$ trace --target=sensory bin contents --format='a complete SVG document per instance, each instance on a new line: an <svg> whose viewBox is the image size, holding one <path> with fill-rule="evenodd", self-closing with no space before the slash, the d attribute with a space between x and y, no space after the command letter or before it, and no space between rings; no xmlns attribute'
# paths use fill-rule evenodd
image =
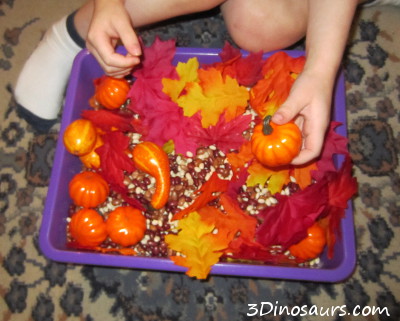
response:
<svg viewBox="0 0 400 321"><path fill-rule="evenodd" d="M94 93L80 119L71 122L63 134L64 147L82 161L82 171L73 178L69 186L71 204L67 227L68 247L73 249L149 257L170 258L174 263L187 269L187 275L201 279L207 278L213 265L219 262L235 262L257 264L277 264L300 266L318 266L318 258L324 250L331 259L334 255L334 246L340 231L340 223L349 200L356 191L356 181L352 176L346 138L334 132L340 124L333 121L330 126L321 157L313 163L302 166L290 166L290 160L298 154L301 143L301 133L294 123L280 126L270 123L269 118L286 99L292 84L304 66L304 57L292 57L284 52L278 52L266 57L260 53L245 54L229 45L225 46L220 54L221 62L203 65L196 57L174 64L175 42L156 39L152 45L144 49L144 60L128 79L119 80L104 76L93 80ZM344 161L335 165L333 155L342 154Z"/></svg>

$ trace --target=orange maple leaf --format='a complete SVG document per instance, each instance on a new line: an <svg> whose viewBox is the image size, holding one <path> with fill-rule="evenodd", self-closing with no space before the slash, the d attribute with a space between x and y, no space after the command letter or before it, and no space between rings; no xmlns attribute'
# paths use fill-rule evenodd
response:
<svg viewBox="0 0 400 321"><path fill-rule="evenodd" d="M316 162L309 163L311 164L300 166L295 166L292 171L292 175L295 179L300 188L303 189L310 185L312 182L312 171L316 170L318 169L316 163Z"/></svg>
<svg viewBox="0 0 400 321"><path fill-rule="evenodd" d="M250 104L262 119L263 118L268 115L272 115L284 102L287 98L290 92L290 90L295 80L304 67L305 59L304 57L293 58L284 52L277 52L267 59L262 69L264 78L258 81L256 85L251 88L250 95Z"/></svg>
<svg viewBox="0 0 400 321"><path fill-rule="evenodd" d="M238 169L242 168L243 167L254 158L254 154L252 153L251 146L251 141L245 141L247 142L243 143L238 152L232 152L227 154L227 159L229 163L232 167L232 169L234 172Z"/></svg>
<svg viewBox="0 0 400 321"><path fill-rule="evenodd" d="M172 220L178 220L183 218L183 217L191 212L196 211L206 205L211 201L216 199L221 193L226 191L229 184L229 180L224 180L219 178L217 173L214 171L210 178L192 195L192 200L194 197L194 202L186 208L179 212L175 214L172 218Z"/></svg>
<svg viewBox="0 0 400 321"><path fill-rule="evenodd" d="M198 212L201 216L202 220L210 224L214 224L218 232L222 231L232 240L237 237L241 237L247 240L253 240L255 231L257 224L257 219L243 212L235 200L230 197L224 192L220 197L220 203L224 209L224 213L220 210L211 206L206 206L198 210Z"/></svg>

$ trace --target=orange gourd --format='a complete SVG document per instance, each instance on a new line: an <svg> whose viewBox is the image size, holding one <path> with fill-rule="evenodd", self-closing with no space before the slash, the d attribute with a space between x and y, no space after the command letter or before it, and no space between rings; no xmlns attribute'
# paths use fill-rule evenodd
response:
<svg viewBox="0 0 400 321"><path fill-rule="evenodd" d="M326 244L326 236L325 231L318 223L314 223L312 226L307 229L307 237L302 240L298 243L291 246L289 248L290 253L297 258L305 261L313 259L319 256L322 252Z"/></svg>
<svg viewBox="0 0 400 321"><path fill-rule="evenodd" d="M121 206L112 211L108 216L106 221L107 231L109 236L112 241L120 245L125 247L134 245L140 241L144 236L146 229L146 219L140 210L130 206Z"/></svg>
<svg viewBox="0 0 400 321"><path fill-rule="evenodd" d="M93 148L90 152L79 157L84 166L88 168L95 169L99 168L101 164L101 162L100 157L96 151L96 149L104 144L103 140L101 136L102 135L97 135L96 143L95 144Z"/></svg>
<svg viewBox="0 0 400 321"><path fill-rule="evenodd" d="M66 130L64 131L63 138L64 145L68 152L75 155L80 156L84 155L92 151L97 139L97 132L96 128L92 122L88 120L84 119L77 119L67 126Z"/></svg>
<svg viewBox="0 0 400 321"><path fill-rule="evenodd" d="M69 193L71 198L76 205L88 208L96 207L101 204L107 199L109 192L109 187L107 182L98 173L87 171L83 171L83 172L76 174L72 179L69 184Z"/></svg>
<svg viewBox="0 0 400 321"><path fill-rule="evenodd" d="M125 103L130 88L129 84L127 80L123 78L115 78L107 76L102 76L96 80L95 85L96 86L95 93L95 101L104 107L108 109L116 109L120 107Z"/></svg>
<svg viewBox="0 0 400 321"><path fill-rule="evenodd" d="M133 148L132 154L134 163L136 167L152 176L156 179L156 189L151 200L151 206L155 209L160 209L167 203L170 191L170 169L168 156L164 150L156 144L148 141L140 143Z"/></svg>
<svg viewBox="0 0 400 321"><path fill-rule="evenodd" d="M302 145L302 137L301 132L297 125L291 122L283 125L277 125L270 121L271 116L267 116L262 123L255 126L251 140L251 145L252 151L258 161L264 165L270 167L276 167L289 164L299 153Z"/></svg>
<svg viewBox="0 0 400 321"><path fill-rule="evenodd" d="M80 245L86 247L95 247L101 244L107 237L106 224L102 216L96 211L92 209L85 208L78 211L73 214L69 223L69 231L72 238Z"/></svg>

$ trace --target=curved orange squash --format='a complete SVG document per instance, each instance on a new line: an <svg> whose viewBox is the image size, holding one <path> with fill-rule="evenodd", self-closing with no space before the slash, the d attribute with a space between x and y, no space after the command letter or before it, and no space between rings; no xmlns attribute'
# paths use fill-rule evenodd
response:
<svg viewBox="0 0 400 321"><path fill-rule="evenodd" d="M132 152L133 156L133 160L136 167L152 176L156 179L156 189L151 200L151 204L154 209L160 209L167 203L170 191L170 169L168 156L164 150L156 144L148 141L140 143L134 147Z"/></svg>

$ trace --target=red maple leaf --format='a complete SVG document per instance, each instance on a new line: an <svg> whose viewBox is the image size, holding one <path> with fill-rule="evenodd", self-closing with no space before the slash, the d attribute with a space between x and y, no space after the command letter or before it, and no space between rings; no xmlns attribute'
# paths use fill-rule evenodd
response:
<svg viewBox="0 0 400 321"><path fill-rule="evenodd" d="M175 40L162 41L157 37L152 45L144 49L142 62L140 68L134 69L133 73L134 81L127 96L130 100L128 108L139 114L142 120L145 121L147 114L153 115L162 110L164 102L170 99L162 90L162 79L167 78L176 79L178 76L175 67L172 63L176 51Z"/></svg>
<svg viewBox="0 0 400 321"><path fill-rule="evenodd" d="M225 253L224 257L234 260L256 261L261 262L268 264L292 264L297 263L293 260L290 260L288 256L283 253L282 249L276 248L265 247L259 243L254 241L249 241L239 238L231 242L230 247L237 250Z"/></svg>
<svg viewBox="0 0 400 321"><path fill-rule="evenodd" d="M318 179L318 175L322 174L329 171L336 171L335 165L333 161L333 156L339 154L348 155L348 148L347 150L348 139L345 137L335 132L335 129L342 124L339 122L332 121L326 136L322 152L320 157L317 163L318 172L314 178Z"/></svg>
<svg viewBox="0 0 400 321"><path fill-rule="evenodd" d="M328 251L328 257L332 258L333 256L334 246L338 237L341 237L340 223L345 214L345 210L348 206L348 201L357 193L358 187L357 180L352 175L352 163L350 157L347 156L338 171L327 173L328 180L329 206L329 210L326 216L323 220L323 224L327 229Z"/></svg>
<svg viewBox="0 0 400 321"><path fill-rule="evenodd" d="M191 117L192 121L190 126L186 127L188 139L192 140L195 146L207 146L214 145L219 149L225 153L227 153L231 150L238 150L245 141L242 133L249 128L252 117L249 115L241 115L228 122L225 119L224 115L220 115L219 119L216 125L205 128L202 127L199 114L197 114Z"/></svg>
<svg viewBox="0 0 400 321"><path fill-rule="evenodd" d="M174 77L178 77L176 73L175 68L172 63L176 52L175 40L174 39L163 41L157 36L152 45L144 48L141 63L138 68L135 68L132 73L135 78L150 79L161 79L165 77L169 78Z"/></svg>
<svg viewBox="0 0 400 321"><path fill-rule="evenodd" d="M131 124L132 120L132 116L129 114L123 114L119 112L112 111L101 109L99 110L85 110L81 113L82 118L90 120L96 127L104 131L119 130L125 132L134 130Z"/></svg>
<svg viewBox="0 0 400 321"><path fill-rule="evenodd" d="M289 196L278 194L274 195L279 203L273 207L268 207L258 215L264 220L256 233L256 240L265 247L276 245L280 245L286 248L291 245L298 242L306 236L306 230L323 214L327 207L328 201L328 188L326 180L322 180L294 194Z"/></svg>
<svg viewBox="0 0 400 321"><path fill-rule="evenodd" d="M135 168L132 161L126 153L130 142L130 138L126 136L121 132L116 131L107 133L102 136L104 144L95 150L99 154L101 163L99 172L111 186L118 186L122 188L126 188L123 182L125 172L132 172Z"/></svg>
<svg viewBox="0 0 400 321"><path fill-rule="evenodd" d="M230 44L227 41L223 49L219 55L221 58L221 62L219 62L212 64L207 67L213 67L222 71L222 74L224 77L229 76L236 79L240 85L247 86L252 86L259 80L263 77L262 73L263 59L263 54L261 51L256 53L250 53L245 57L242 56L242 52L238 49L235 48Z"/></svg>

